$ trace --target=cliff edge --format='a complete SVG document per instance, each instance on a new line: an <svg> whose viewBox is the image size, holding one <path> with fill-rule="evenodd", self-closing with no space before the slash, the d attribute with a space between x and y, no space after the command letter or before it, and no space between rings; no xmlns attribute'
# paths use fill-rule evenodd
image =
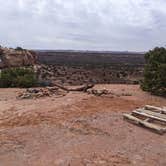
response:
<svg viewBox="0 0 166 166"><path fill-rule="evenodd" d="M24 49L16 49L0 47L0 66L1 70L3 68L14 67L29 66L33 65L37 63L37 56L35 52L26 50Z"/></svg>

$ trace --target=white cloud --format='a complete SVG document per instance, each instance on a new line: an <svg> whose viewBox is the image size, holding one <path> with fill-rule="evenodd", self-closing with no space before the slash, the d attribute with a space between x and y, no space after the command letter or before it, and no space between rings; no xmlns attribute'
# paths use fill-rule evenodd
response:
<svg viewBox="0 0 166 166"><path fill-rule="evenodd" d="M156 46L164 46L166 42L164 35L166 32L166 0L96 0L30 0L0 0L0 41L3 45L12 46L14 47L19 45L27 48L54 49L74 49L121 50L129 50L144 51Z"/></svg>

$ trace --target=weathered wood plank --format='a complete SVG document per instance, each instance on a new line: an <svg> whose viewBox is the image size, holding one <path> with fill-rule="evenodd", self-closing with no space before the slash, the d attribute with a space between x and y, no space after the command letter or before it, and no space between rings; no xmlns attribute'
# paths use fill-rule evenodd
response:
<svg viewBox="0 0 166 166"><path fill-rule="evenodd" d="M160 134L164 134L165 131L166 133L166 128L163 128L154 124L141 120L138 118L137 118L130 114L124 114L124 116L123 114L124 118L137 125L140 125L155 131L156 132Z"/></svg>
<svg viewBox="0 0 166 166"><path fill-rule="evenodd" d="M148 110L143 109L143 113L144 112L151 115L156 116L161 118L166 119L166 114L158 113L160 112L155 112Z"/></svg>
<svg viewBox="0 0 166 166"><path fill-rule="evenodd" d="M149 105L146 105L144 108L148 110L150 110L156 112L160 112L164 114L166 114L166 109L164 108L157 107Z"/></svg>
<svg viewBox="0 0 166 166"><path fill-rule="evenodd" d="M138 110L140 109L133 111L132 114L141 115L145 117L149 118L163 122L165 122L166 124L166 119L161 117L159 117L153 114L153 112L151 113L147 112L149 113L142 111L144 110ZM156 114L157 114L157 113L156 112Z"/></svg>

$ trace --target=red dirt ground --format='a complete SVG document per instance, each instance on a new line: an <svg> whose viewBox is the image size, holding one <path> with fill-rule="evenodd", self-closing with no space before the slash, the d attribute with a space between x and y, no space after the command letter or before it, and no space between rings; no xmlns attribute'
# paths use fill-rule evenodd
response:
<svg viewBox="0 0 166 166"><path fill-rule="evenodd" d="M105 88L111 90L115 95L114 97L110 96L97 97L79 92L72 92L61 98L52 97L48 97L37 99L28 99L22 100L16 99L17 93L23 90L19 89L0 89L0 166L126 166L166 166L166 135L158 135L148 130L131 124L123 120L123 112L130 112L134 109L149 104L157 106L166 106L166 99L160 97L156 97L141 91L137 85L97 85L95 89L101 89Z"/></svg>

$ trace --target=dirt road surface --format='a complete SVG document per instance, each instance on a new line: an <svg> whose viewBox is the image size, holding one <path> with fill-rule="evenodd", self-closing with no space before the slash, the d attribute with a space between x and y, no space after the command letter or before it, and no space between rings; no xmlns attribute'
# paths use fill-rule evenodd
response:
<svg viewBox="0 0 166 166"><path fill-rule="evenodd" d="M156 97L141 91L137 85L98 85L94 88L99 89L105 88L111 90L115 95L98 97L79 92L69 92L66 96L58 98L55 96L36 99L27 99L21 100L16 98L17 94L23 89L0 89L0 166L166 166L166 135L159 135L148 130L131 124L123 120L123 113L130 112L134 109L149 104L157 106L166 106L166 99L160 97Z"/></svg>

